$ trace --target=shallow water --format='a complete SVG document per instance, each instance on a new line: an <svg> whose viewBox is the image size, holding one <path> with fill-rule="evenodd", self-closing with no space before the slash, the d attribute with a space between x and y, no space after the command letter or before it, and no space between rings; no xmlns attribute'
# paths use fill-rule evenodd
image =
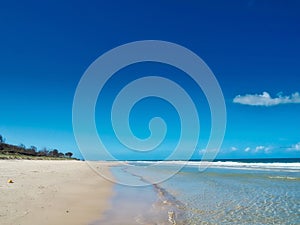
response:
<svg viewBox="0 0 300 225"><path fill-rule="evenodd" d="M111 209L105 213L103 219L94 224L123 225L145 224L150 225L158 224L162 225L167 224L171 224L168 220L168 213L173 207L173 202L167 200L166 193L162 189L158 187L127 171L126 165L120 167L112 167L111 170L115 178L121 180L122 182L129 181L141 185L145 185L147 186L132 187L119 184L115 184L114 190L115 194L112 199L111 205Z"/></svg>
<svg viewBox="0 0 300 225"><path fill-rule="evenodd" d="M201 173L196 165L189 165L164 182L155 185L144 187L128 187L120 185L116 185L116 194L112 204L113 209L105 215L110 219L121 218L118 223L99 223L103 224L169 224L167 215L168 211L172 211L176 212L176 220L177 224L294 224L300 224L300 170L297 166L292 169L288 166L274 170L265 166L257 167L253 169L247 165L247 167L237 167L231 168L227 165L223 167L219 165L208 169ZM148 167L142 167L115 168L114 175L123 177L121 179L136 179L140 182L147 182L152 181L162 174L172 173L172 164L167 164L156 168ZM125 209L125 214L118 214Z"/></svg>

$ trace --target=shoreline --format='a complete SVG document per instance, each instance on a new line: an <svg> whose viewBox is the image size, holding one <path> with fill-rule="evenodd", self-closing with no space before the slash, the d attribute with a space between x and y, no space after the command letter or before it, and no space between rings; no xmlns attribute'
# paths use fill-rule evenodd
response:
<svg viewBox="0 0 300 225"><path fill-rule="evenodd" d="M79 161L15 160L0 160L0 187L1 195L0 216L1 224L5 225L14 224L22 225L41 224L47 225L60 224L70 224L75 225L90 224L99 220L105 211L109 209L110 199L113 194L113 183L103 178L90 168L86 162ZM96 162L103 173L107 176L111 176L109 169L110 164L105 162ZM14 183L7 183L10 178Z"/></svg>
<svg viewBox="0 0 300 225"><path fill-rule="evenodd" d="M113 175L116 179L122 177L122 179L134 181L139 184L145 184L145 186L128 186L120 184L116 184L114 187L115 193L111 200L112 204L112 208L105 213L99 224L111 224L111 225L128 224L186 224L183 209L184 209L184 205L165 189L157 184L153 184L142 176L137 174L132 171L128 171L124 165L111 168L111 170Z"/></svg>

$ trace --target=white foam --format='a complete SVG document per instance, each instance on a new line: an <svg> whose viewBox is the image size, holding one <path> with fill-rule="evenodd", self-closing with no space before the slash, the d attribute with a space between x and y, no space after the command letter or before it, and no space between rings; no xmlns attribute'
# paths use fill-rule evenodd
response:
<svg viewBox="0 0 300 225"><path fill-rule="evenodd" d="M216 162L200 161L187 161L189 162L183 161L138 161L138 163L154 164L169 165L176 165L180 164L181 165L205 167L220 168L240 169L244 169L265 170L282 170L294 172L300 172L300 163L252 163L238 162L228 161L224 162L220 161Z"/></svg>
<svg viewBox="0 0 300 225"><path fill-rule="evenodd" d="M300 178L296 177L284 176L269 176L270 179L276 179L291 180L297 180Z"/></svg>

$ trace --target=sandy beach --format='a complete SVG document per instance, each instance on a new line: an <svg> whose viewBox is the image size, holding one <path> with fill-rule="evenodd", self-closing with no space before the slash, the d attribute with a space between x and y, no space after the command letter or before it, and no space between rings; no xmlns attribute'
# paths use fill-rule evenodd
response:
<svg viewBox="0 0 300 225"><path fill-rule="evenodd" d="M62 224L69 225L67 224L78 225L91 224L101 218L101 214L109 207L109 200L112 194L112 183L102 178L89 167L85 162L79 161L69 161L7 160L0 160L0 220L2 225L27 225L42 224L47 225ZM109 176L109 172L107 164L99 162L99 168ZM7 183L11 179L14 183Z"/></svg>

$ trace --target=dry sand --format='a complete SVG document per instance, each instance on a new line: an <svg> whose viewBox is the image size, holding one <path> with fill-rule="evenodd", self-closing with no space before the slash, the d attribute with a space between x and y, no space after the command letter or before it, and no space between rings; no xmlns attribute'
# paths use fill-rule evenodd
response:
<svg viewBox="0 0 300 225"><path fill-rule="evenodd" d="M34 160L30 161L14 160L0 160L0 224L3 225L62 225L80 225L91 224L100 218L102 213L109 207L109 199L112 194L112 183L102 178L89 167L85 162L75 161L40 161ZM108 164L99 162L98 168L109 176ZM12 179L14 183L7 183L8 179Z"/></svg>

